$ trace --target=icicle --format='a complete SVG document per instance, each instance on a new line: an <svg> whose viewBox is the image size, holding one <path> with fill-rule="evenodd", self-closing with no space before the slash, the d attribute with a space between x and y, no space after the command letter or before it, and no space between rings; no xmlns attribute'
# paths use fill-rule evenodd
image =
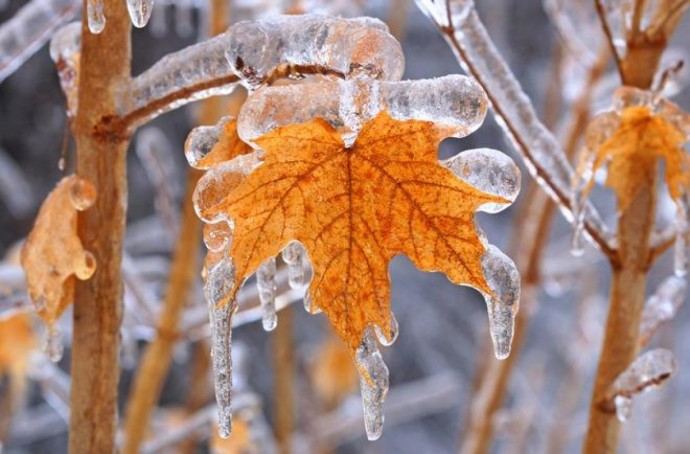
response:
<svg viewBox="0 0 690 454"><path fill-rule="evenodd" d="M305 310L309 313L315 315L315 314L319 314L323 311L320 308L313 303L309 290L307 290L303 298L303 303Z"/></svg>
<svg viewBox="0 0 690 454"><path fill-rule="evenodd" d="M214 377L215 394L218 410L218 424L220 437L228 438L232 430L231 399L232 395L232 364L231 351L232 317L236 307L234 301L227 301L227 296L235 283L235 273L234 266L229 258L225 257L208 268L204 287L204 291L209 307L209 313L212 341L211 349Z"/></svg>
<svg viewBox="0 0 690 454"><path fill-rule="evenodd" d="M676 369L676 362L672 352L664 349L656 349L645 352L641 355L624 371L617 377L608 392L604 404L615 408L618 419L623 422L628 419L631 413L632 401L634 397L663 385L674 373Z"/></svg>
<svg viewBox="0 0 690 454"><path fill-rule="evenodd" d="M153 0L127 0L127 8L133 25L138 28L143 28L148 23L154 4Z"/></svg>
<svg viewBox="0 0 690 454"><path fill-rule="evenodd" d="M667 278L658 286L655 292L647 301L645 305L640 326L640 341L641 345L645 345L651 336L662 323L672 319L674 317L677 310L684 301L687 289L687 282L685 278L681 278L674 275Z"/></svg>
<svg viewBox="0 0 690 454"><path fill-rule="evenodd" d="M396 340L399 334L399 326L395 317L391 312L390 317L390 337L378 326L374 326L374 331L377 339L380 344L387 347L392 345Z"/></svg>
<svg viewBox="0 0 690 454"><path fill-rule="evenodd" d="M451 170L455 175L479 189L483 191L506 199L507 203L492 203L481 206L480 211L491 213L497 213L508 207L518 196L520 189L520 181L521 177L520 170L510 157L499 151L485 148L464 151L450 159L442 161L442 165Z"/></svg>
<svg viewBox="0 0 690 454"><path fill-rule="evenodd" d="M375 341L370 329L366 329L361 345L356 352L356 363L359 371L361 392L362 396L365 428L369 440L377 440L382 434L384 419L383 406L389 387L389 372Z"/></svg>
<svg viewBox="0 0 690 454"><path fill-rule="evenodd" d="M571 205L573 216L573 221L574 227L571 245L571 253L575 256L582 256L584 252L583 236L585 215L585 209L587 202L588 187L594 177L594 166L597 154L586 148L581 153L585 153L584 158L574 182L571 197Z"/></svg>
<svg viewBox="0 0 690 454"><path fill-rule="evenodd" d="M42 345L43 350L46 356L53 362L58 362L62 359L64 350L61 333L55 325L50 325L45 333L45 336Z"/></svg>
<svg viewBox="0 0 690 454"><path fill-rule="evenodd" d="M494 348L496 358L503 359L509 357L514 330L515 317L519 308L520 288L520 279L519 274L512 260L495 246L489 245L482 259L482 268L488 285L494 295L484 294L484 298L486 302L489 320L489 327Z"/></svg>
<svg viewBox="0 0 690 454"><path fill-rule="evenodd" d="M274 330L277 324L277 317L275 304L276 290L276 258L269 259L260 266L256 273L257 287L259 292L259 296L263 311L263 327L265 331L270 331Z"/></svg>
<svg viewBox="0 0 690 454"><path fill-rule="evenodd" d="M106 24L106 19L104 15L104 0L88 0L87 5L87 15L88 27L91 33L97 34L101 33L104 29Z"/></svg>
<svg viewBox="0 0 690 454"><path fill-rule="evenodd" d="M687 255L688 249L687 238L690 233L689 206L688 208L689 196L686 194L682 194L677 201L677 213L675 223L676 236L674 246L674 271L677 277L683 277L687 272Z"/></svg>
<svg viewBox="0 0 690 454"><path fill-rule="evenodd" d="M297 242L292 242L282 252L282 257L287 265L288 271L288 281L291 288L295 289L303 287L305 284L305 251L303 246Z"/></svg>

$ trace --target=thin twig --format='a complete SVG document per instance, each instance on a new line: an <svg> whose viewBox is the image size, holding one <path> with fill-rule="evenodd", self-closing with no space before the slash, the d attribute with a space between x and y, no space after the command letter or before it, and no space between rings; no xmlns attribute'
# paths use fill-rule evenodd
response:
<svg viewBox="0 0 690 454"><path fill-rule="evenodd" d="M602 0L595 0L595 7L604 33L616 65L620 77L622 81L625 80L623 70L622 61L616 47L610 26Z"/></svg>

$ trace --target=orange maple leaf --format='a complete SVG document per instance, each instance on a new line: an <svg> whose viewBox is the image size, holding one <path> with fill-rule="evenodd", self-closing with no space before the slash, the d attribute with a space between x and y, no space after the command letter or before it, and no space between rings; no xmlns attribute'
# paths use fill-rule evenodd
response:
<svg viewBox="0 0 690 454"><path fill-rule="evenodd" d="M654 113L646 106L634 106L623 109L620 115L620 122L612 135L602 142L596 150L589 151L595 153L592 173L607 163L608 173L605 185L614 191L618 199L618 209L621 213L628 208L641 188L653 184L657 168L656 164L658 159L665 159L665 178L671 196L676 202L690 184L690 160L682 145L687 140L684 134L674 125L661 116ZM585 198L594 184L593 177L587 184L584 191ZM587 134L598 134L595 130ZM596 122L592 125L596 129Z"/></svg>
<svg viewBox="0 0 690 454"><path fill-rule="evenodd" d="M218 187L205 189L214 200L199 209L203 219L230 218L235 224L230 254L236 267L237 282L241 283L267 259L276 255L292 241L302 242L315 272L309 291L312 302L328 316L335 330L353 352L357 349L368 325L377 325L386 336L391 336L390 293L388 263L396 254L405 253L421 271L443 271L453 283L469 285L487 293L491 293L482 271L481 258L485 251L473 223L475 210L487 203L509 203L505 199L482 192L459 178L438 162L437 153L439 142L453 133L426 121L397 121L384 112L364 125L353 145L348 148L335 128L322 119L278 128L254 141L265 151L264 161L245 178L237 173L235 181L216 182ZM232 300L239 288L237 284L227 299Z"/></svg>
<svg viewBox="0 0 690 454"><path fill-rule="evenodd" d="M91 183L76 176L69 176L62 179L53 191L49 194L41 207L34 226L21 250L21 264L26 275L29 296L36 305L38 314L48 325L52 325L73 301L75 277L83 280L91 277L96 267L95 259L91 253L85 250L77 233L77 212L88 208L95 202L96 192Z"/></svg>
<svg viewBox="0 0 690 454"><path fill-rule="evenodd" d="M254 150L239 138L237 131L237 122L235 118L226 122L223 126L217 142L208 153L195 162L194 167L201 169L208 169L223 162L228 161L238 156L250 153Z"/></svg>

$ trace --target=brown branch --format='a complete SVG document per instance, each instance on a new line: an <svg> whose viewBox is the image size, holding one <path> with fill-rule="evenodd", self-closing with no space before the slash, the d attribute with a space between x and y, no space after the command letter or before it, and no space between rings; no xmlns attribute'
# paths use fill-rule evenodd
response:
<svg viewBox="0 0 690 454"><path fill-rule="evenodd" d="M595 0L595 6L606 40L612 54L620 77L622 81L625 80L622 66L622 62L616 48L610 26L602 0Z"/></svg>
<svg viewBox="0 0 690 454"><path fill-rule="evenodd" d="M179 321L198 270L201 233L200 223L196 215L192 201L192 195L200 172L190 168L184 201L181 226L173 258L167 290L161 309L159 324L156 337L146 350L135 378L129 400L124 427L126 435L123 452L127 454L137 454L148 430L150 416L158 401L165 377L172 360L173 349L176 341Z"/></svg>
<svg viewBox="0 0 690 454"><path fill-rule="evenodd" d="M69 448L71 454L110 453L115 451L116 416L119 375L119 351L123 288L121 274L122 249L126 217L127 183L126 174L126 155L129 139L127 132L112 129L106 119L115 115L118 102L117 89L130 78L130 19L124 2L110 1L103 6L109 23L101 34L92 34L88 29L85 14L82 23L82 41L79 77L79 106L74 123L74 135L77 147L77 174L91 182L97 189L97 198L93 207L78 214L78 232L85 248L95 256L98 267L92 278L86 281L76 280L74 304L71 405Z"/></svg>
<svg viewBox="0 0 690 454"><path fill-rule="evenodd" d="M604 401L611 386L620 373L630 365L637 355L639 348L639 328L645 300L645 291L649 261L649 238L654 225L657 192L654 181L651 186L642 188L628 209L621 214L618 224L621 262L613 265L613 278L608 319L591 402L589 425L583 451L587 454L612 454L616 452L620 428L620 424L615 413L601 407L600 402Z"/></svg>

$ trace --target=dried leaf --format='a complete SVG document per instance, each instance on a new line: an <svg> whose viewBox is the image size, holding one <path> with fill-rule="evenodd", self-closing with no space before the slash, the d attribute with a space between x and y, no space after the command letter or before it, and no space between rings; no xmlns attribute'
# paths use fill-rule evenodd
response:
<svg viewBox="0 0 690 454"><path fill-rule="evenodd" d="M29 296L35 304L39 316L49 325L53 324L73 301L74 285L74 277L85 280L91 277L96 267L95 259L91 253L85 250L77 233L77 213L87 209L93 205L96 195L95 189L91 183L76 176L69 176L62 179L45 200L40 210L34 226L21 252L21 263L26 275Z"/></svg>
<svg viewBox="0 0 690 454"><path fill-rule="evenodd" d="M314 271L310 292L311 301L328 316L335 330L353 353L360 344L365 330L369 324L377 325L388 338L391 334L390 285L387 269L389 260L403 252L422 270L444 272L453 283L469 285L490 294L482 269L481 258L485 250L474 226L474 212L486 203L508 203L504 199L482 192L459 178L439 163L437 153L439 142L452 133L424 121L396 121L383 111L364 126L354 144L348 149L336 129L322 119L278 128L254 141L266 152L263 163L244 177L237 171L203 189L200 196L210 198L197 206L203 219L228 218L234 221L234 231L230 253L236 268L237 282L242 282L266 260L276 255L293 240L305 245ZM239 287L235 286L227 300L233 299Z"/></svg>
<svg viewBox="0 0 690 454"><path fill-rule="evenodd" d="M621 213L628 208L641 188L653 184L656 171L656 163L658 159L665 159L665 176L671 197L677 201L690 183L690 160L683 149L683 144L686 140L685 134L661 115L657 115L646 106L633 106L624 108L620 114L620 122L612 134L597 149L592 151L596 153L593 169L595 171L607 163L608 171L606 186L611 188L616 194L618 199L618 209ZM593 178L588 184L584 192L585 196L592 188ZM589 130L587 135L596 135L597 131ZM596 129L596 122L592 125Z"/></svg>
<svg viewBox="0 0 690 454"><path fill-rule="evenodd" d="M16 379L21 380L25 377L29 362L31 352L35 350L38 344L31 322L30 315L25 312L20 312L6 318L0 319L0 376L7 374Z"/></svg>

